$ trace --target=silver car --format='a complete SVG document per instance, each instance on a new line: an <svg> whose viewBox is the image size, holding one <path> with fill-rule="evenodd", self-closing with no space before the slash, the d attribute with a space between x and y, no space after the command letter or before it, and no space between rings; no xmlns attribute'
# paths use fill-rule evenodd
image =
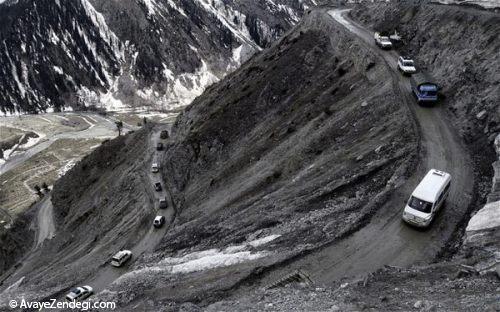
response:
<svg viewBox="0 0 500 312"><path fill-rule="evenodd" d="M92 287L88 286L81 286L83 287L78 287L71 289L69 293L66 295L66 299L70 301L81 300L83 300L87 298L93 294L93 290Z"/></svg>

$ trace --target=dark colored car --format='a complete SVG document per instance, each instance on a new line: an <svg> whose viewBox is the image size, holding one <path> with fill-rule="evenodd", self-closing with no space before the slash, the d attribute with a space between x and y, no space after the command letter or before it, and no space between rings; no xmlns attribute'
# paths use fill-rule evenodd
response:
<svg viewBox="0 0 500 312"><path fill-rule="evenodd" d="M169 132L166 130L162 130L160 134L160 138L163 139L168 139L169 137Z"/></svg>
<svg viewBox="0 0 500 312"><path fill-rule="evenodd" d="M160 191L162 191L162 187L160 182L156 182L154 185L154 189L159 192Z"/></svg>
<svg viewBox="0 0 500 312"><path fill-rule="evenodd" d="M418 73L413 75L410 81L412 90L412 92L416 98L418 103L434 103L438 101L438 92L439 88L437 84L432 81L434 80L427 75L423 73Z"/></svg>
<svg viewBox="0 0 500 312"><path fill-rule="evenodd" d="M156 149L158 150L156 151L162 151L163 149L163 143L157 143Z"/></svg>
<svg viewBox="0 0 500 312"><path fill-rule="evenodd" d="M168 208L168 203L166 198L161 198L159 201L159 207L160 209L164 209Z"/></svg>

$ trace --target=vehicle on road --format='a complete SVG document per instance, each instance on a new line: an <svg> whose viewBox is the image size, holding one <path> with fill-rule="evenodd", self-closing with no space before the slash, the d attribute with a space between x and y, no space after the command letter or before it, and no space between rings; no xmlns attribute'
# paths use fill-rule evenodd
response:
<svg viewBox="0 0 500 312"><path fill-rule="evenodd" d="M159 207L160 209L164 209L168 208L168 203L166 197L162 197L164 198L160 198L159 201Z"/></svg>
<svg viewBox="0 0 500 312"><path fill-rule="evenodd" d="M411 86L412 92L416 98L418 103L434 103L438 101L438 92L439 88L437 84L433 82L432 78L431 78L423 73L419 73L412 75L410 82Z"/></svg>
<svg viewBox="0 0 500 312"><path fill-rule="evenodd" d="M110 263L114 266L116 267L120 267L126 263L132 256L132 252L129 250L121 250L113 256Z"/></svg>
<svg viewBox="0 0 500 312"><path fill-rule="evenodd" d="M165 221L165 217L163 216L156 216L153 222L153 226L156 228L160 228L164 225Z"/></svg>
<svg viewBox="0 0 500 312"><path fill-rule="evenodd" d="M421 181L413 192L406 204L403 214L403 220L412 225L419 227L429 227L437 212L443 205L449 193L451 184L451 175L443 171L431 169Z"/></svg>
<svg viewBox="0 0 500 312"><path fill-rule="evenodd" d="M163 190L162 189L161 182L156 182L154 185L154 189L159 192Z"/></svg>
<svg viewBox="0 0 500 312"><path fill-rule="evenodd" d="M416 73L416 68L414 62L411 58L402 56L401 55L398 59L398 68L403 74L407 74L410 75Z"/></svg>
<svg viewBox="0 0 500 312"><path fill-rule="evenodd" d="M379 32L375 32L374 37L375 42L377 45L378 46L383 49L391 49L393 45L389 37L387 36L381 36Z"/></svg>
<svg viewBox="0 0 500 312"><path fill-rule="evenodd" d="M162 151L163 149L163 143L157 143L156 148L157 151Z"/></svg>
<svg viewBox="0 0 500 312"><path fill-rule="evenodd" d="M154 173L158 173L160 168L160 165L157 163L153 163L151 168L151 172Z"/></svg>
<svg viewBox="0 0 500 312"><path fill-rule="evenodd" d="M70 301L83 300L87 298L93 294L93 290L92 287L88 286L80 286L82 287L77 287L70 290L70 292L66 295L66 299Z"/></svg>
<svg viewBox="0 0 500 312"><path fill-rule="evenodd" d="M168 139L169 137L169 132L166 130L162 130L160 134L160 139Z"/></svg>

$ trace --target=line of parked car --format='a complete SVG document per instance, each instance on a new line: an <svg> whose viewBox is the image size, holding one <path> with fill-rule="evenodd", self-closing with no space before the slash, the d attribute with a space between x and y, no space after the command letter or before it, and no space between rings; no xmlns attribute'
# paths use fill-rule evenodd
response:
<svg viewBox="0 0 500 312"><path fill-rule="evenodd" d="M450 192L451 180L451 175L441 170L431 169L420 182L412 193L409 199L405 201L405 206L402 217L403 221L411 225L418 227L428 227L432 222L436 214L442 207ZM426 103L434 103L438 101L438 92L439 88L437 84L433 82L431 78L422 72L417 72L414 60L409 57L403 56L398 57L397 67L400 72L405 75L412 75L410 80L412 93L419 104ZM389 37L376 32L374 35L376 45L383 49L392 49L393 45Z"/></svg>
<svg viewBox="0 0 500 312"><path fill-rule="evenodd" d="M68 301L79 301L84 300L89 297L93 294L93 287L86 285L84 286L76 287L71 289L65 297ZM127 263L132 257L132 251L128 250L120 250L112 257L110 261L110 265L117 268L121 267ZM153 222L153 226L156 228L162 227L165 223L165 216L156 216ZM168 202L166 197L161 197L159 200L159 208L164 209L168 208ZM157 163L153 163L151 169L152 173L160 173L160 165ZM161 182L154 182L154 188L157 192L161 192L163 190L162 187ZM166 139L169 137L168 132L165 130L160 133L160 139ZM163 151L164 147L163 143L160 142L156 144L156 151Z"/></svg>
<svg viewBox="0 0 500 312"><path fill-rule="evenodd" d="M422 104L426 103L431 104L438 101L438 95L439 87L433 80L433 79L421 71L417 73L417 69L414 61L411 57L405 56L399 56L398 59L397 67L400 72L405 75L411 75L411 90L417 101L417 103ZM393 48L393 44L388 36L384 36L377 32L375 32L374 37L376 45L383 49L389 50Z"/></svg>
<svg viewBox="0 0 500 312"><path fill-rule="evenodd" d="M165 224L166 218L158 214L153 221L153 226L156 228L161 228ZM168 203L166 197L161 197L159 200L159 209L164 209L168 208ZM161 168L159 163L153 163L151 169L151 173L159 173ZM162 185L160 181L154 183L154 190L157 192L162 192L163 190ZM156 145L156 151L158 152L163 151L164 147L163 143L159 142ZM160 133L160 139L167 139L169 136L168 132L165 130Z"/></svg>

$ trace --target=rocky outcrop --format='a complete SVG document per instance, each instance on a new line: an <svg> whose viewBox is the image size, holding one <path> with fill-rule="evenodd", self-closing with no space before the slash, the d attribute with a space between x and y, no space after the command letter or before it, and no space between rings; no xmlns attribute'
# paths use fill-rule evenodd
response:
<svg viewBox="0 0 500 312"><path fill-rule="evenodd" d="M488 203L473 216L469 222L466 231L466 246L473 248L478 248L484 250L488 256L481 262L478 266L481 271L498 270L500 278L500 135L498 135L495 141L495 147L499 158L493 164L495 172L492 183L492 189L488 199Z"/></svg>

